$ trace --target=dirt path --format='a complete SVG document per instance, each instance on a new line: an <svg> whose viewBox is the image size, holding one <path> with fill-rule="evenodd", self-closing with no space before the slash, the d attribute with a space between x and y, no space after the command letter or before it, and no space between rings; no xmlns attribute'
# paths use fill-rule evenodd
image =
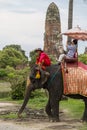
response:
<svg viewBox="0 0 87 130"><path fill-rule="evenodd" d="M4 119L0 119L0 130L79 130L82 125L82 123L78 120L72 119L68 117L67 118L66 112L65 110L61 112L60 111L60 116L61 122L49 122L48 118L44 111L45 110L30 110L26 109L25 112L26 112L28 116L24 118L18 119L19 118L13 119L7 119L9 118L2 120ZM11 113L17 113L17 112L19 108L20 107L15 104L9 103L4 102L6 103L0 103L0 116L1 114L4 115Z"/></svg>

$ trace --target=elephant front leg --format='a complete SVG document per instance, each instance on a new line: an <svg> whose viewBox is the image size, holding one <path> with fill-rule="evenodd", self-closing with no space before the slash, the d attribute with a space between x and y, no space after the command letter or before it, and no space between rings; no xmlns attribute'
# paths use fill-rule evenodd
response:
<svg viewBox="0 0 87 130"><path fill-rule="evenodd" d="M51 99L50 103L51 107L52 117L53 122L59 122L60 121L59 118L59 101L55 99Z"/></svg>
<svg viewBox="0 0 87 130"><path fill-rule="evenodd" d="M51 110L50 99L49 99L46 106L45 110L49 118L50 121L52 118L52 114Z"/></svg>

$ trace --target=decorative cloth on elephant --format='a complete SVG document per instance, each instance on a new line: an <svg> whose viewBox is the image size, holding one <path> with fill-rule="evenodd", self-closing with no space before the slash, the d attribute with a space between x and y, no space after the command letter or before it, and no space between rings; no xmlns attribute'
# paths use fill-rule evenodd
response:
<svg viewBox="0 0 87 130"><path fill-rule="evenodd" d="M79 94L87 97L87 65L82 64L84 63L78 62L78 66L77 67L71 66L73 67L67 66L68 72L67 74L64 70L64 67L62 66L63 79L64 83L64 94L68 95L69 94Z"/></svg>

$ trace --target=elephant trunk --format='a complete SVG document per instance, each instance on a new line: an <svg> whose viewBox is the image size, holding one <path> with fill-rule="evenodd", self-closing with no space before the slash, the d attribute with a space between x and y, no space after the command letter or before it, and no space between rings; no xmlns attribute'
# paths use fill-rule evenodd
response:
<svg viewBox="0 0 87 130"><path fill-rule="evenodd" d="M24 100L22 105L18 112L18 117L21 117L21 113L22 113L27 104L32 91L33 89L34 91L33 87L34 86L30 83L26 88Z"/></svg>

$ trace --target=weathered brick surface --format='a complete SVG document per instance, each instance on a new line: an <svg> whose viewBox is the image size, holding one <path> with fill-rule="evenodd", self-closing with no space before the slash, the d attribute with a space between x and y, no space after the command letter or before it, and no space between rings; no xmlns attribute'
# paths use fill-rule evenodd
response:
<svg viewBox="0 0 87 130"><path fill-rule="evenodd" d="M53 1L49 6L47 10L45 23L45 27L44 40L44 51L48 53L49 55L53 55L55 58L55 56L60 54L60 50L63 54L62 36L61 35L59 39L58 36L61 32L61 28L60 15L59 10L57 6Z"/></svg>

